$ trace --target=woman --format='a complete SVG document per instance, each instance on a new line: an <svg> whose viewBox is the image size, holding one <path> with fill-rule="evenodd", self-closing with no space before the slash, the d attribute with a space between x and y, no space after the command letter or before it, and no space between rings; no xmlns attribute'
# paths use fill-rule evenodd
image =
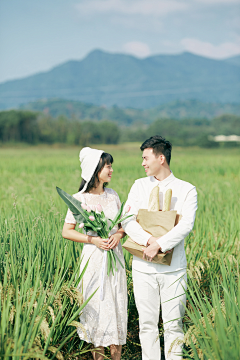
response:
<svg viewBox="0 0 240 360"><path fill-rule="evenodd" d="M104 251L113 248L123 265L124 259L120 239L125 236L123 228L114 227L111 232L109 239L101 239L97 234L92 231L86 234L82 234L75 230L76 222L70 210L68 209L62 233L64 238L77 242L84 243L82 254L83 258L80 271L81 272L89 259L86 271L81 282L80 287L85 300L98 288L96 293L85 307L80 317L80 320L86 330L86 334L80 329L78 329L78 334L80 338L92 344L101 350L92 353L94 360L102 360L104 353L104 347L110 346L111 356L113 360L120 360L121 356L122 345L126 343L127 325L127 289L125 269L117 262L118 272L114 275L107 275L107 266L104 266ZM82 149L80 153L80 159L82 171L82 181L78 193L73 195L76 199L89 206L93 210L100 203L107 218L114 219L121 205L118 195L115 191L106 187L107 183L111 180L113 170L112 167L113 159L111 155L100 150L92 149L87 147ZM101 282L103 282L103 296L100 296L100 292Z"/></svg>

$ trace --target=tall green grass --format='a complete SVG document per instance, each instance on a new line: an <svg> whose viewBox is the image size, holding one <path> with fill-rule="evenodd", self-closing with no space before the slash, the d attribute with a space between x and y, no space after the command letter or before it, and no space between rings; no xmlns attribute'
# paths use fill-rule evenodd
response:
<svg viewBox="0 0 240 360"><path fill-rule="evenodd" d="M52 212L48 212L49 218L31 217L25 210L21 211L14 203L14 214L8 219L1 218L0 286L1 310L0 354L4 359L41 358L55 358L62 359L71 354L83 351L81 342L76 342L76 328L81 326L78 320L79 314L89 299L84 299L77 286L84 273L79 274L81 250L76 247L75 243L67 242L63 244L59 235L61 224L57 221Z"/></svg>
<svg viewBox="0 0 240 360"><path fill-rule="evenodd" d="M202 290L196 282L191 280L189 285L188 296L189 305L186 316L189 319L185 322L186 328L185 339L184 339L186 347L185 354L187 358L204 359L240 359L240 282L238 266L234 257L221 257L220 268L217 277L209 273L210 279L207 292Z"/></svg>
<svg viewBox="0 0 240 360"><path fill-rule="evenodd" d="M86 359L90 356L83 352L89 350L89 346L77 338L76 329L79 324L79 306L85 301L78 290L81 245L62 239L61 232L67 208L56 193L55 185L70 193L77 193L80 181L80 172L78 156L79 148L64 148L36 147L34 148L0 149L1 204L0 231L1 242L0 255L0 288L1 296L0 353L4 359L43 358ZM239 252L240 248L239 229L239 186L240 170L238 149L227 150L182 149L178 148L173 151L171 168L175 176L195 184L197 188L199 206L194 229L187 238L185 245L188 262L188 297L186 314L184 318L185 336L185 358L204 359L239 359L240 328L239 319ZM110 186L117 191L122 201L126 200L128 192L135 179L145 176L141 163L141 153L136 145L100 146L114 156L114 172ZM141 359L141 351L138 335L138 316L134 301L131 273L131 257L125 253L128 282L129 306L129 318L127 344L123 348L123 359ZM159 326L162 344L162 322Z"/></svg>

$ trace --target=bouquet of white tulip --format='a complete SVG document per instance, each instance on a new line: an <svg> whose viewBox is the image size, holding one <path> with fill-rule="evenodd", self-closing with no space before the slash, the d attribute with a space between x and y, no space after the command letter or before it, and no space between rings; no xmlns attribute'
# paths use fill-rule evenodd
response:
<svg viewBox="0 0 240 360"><path fill-rule="evenodd" d="M111 230L112 230L115 225L117 225L128 218L133 215L125 215L130 211L130 207L127 208L123 216L122 215L124 204L123 202L117 214L113 220L106 218L104 213L100 204L96 206L95 211L85 204L82 203L78 200L61 189L56 187L57 191L60 196L64 201L72 212L75 219L78 223L80 223L79 227L85 229L86 233L91 230L96 232L98 236L104 239L107 239ZM114 267L117 272L116 259L122 267L124 267L120 260L116 254L111 248L107 252L108 261L107 262L107 271L108 277L111 271L114 276ZM110 221L111 225L108 225L108 220Z"/></svg>

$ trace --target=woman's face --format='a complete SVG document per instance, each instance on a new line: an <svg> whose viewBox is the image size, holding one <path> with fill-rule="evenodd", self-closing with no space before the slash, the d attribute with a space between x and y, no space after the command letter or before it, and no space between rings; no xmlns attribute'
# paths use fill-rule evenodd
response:
<svg viewBox="0 0 240 360"><path fill-rule="evenodd" d="M105 182L110 182L113 170L112 168L112 164L105 164L105 166L103 168L98 174L99 181L104 183Z"/></svg>

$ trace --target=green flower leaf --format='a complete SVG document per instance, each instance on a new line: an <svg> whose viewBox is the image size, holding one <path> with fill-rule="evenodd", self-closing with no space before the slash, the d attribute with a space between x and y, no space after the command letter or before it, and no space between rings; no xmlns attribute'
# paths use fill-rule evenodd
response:
<svg viewBox="0 0 240 360"><path fill-rule="evenodd" d="M78 223L86 222L87 219L86 218L84 211L81 206L81 202L61 189L57 187L56 188L56 189L59 195L67 205L68 207L72 212L74 217Z"/></svg>

